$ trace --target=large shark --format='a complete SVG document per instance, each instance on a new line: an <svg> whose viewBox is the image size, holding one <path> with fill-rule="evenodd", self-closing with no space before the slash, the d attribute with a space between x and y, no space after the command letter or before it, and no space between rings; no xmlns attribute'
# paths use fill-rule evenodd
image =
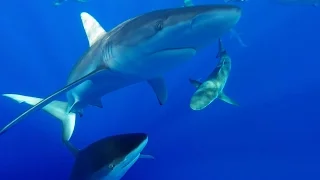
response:
<svg viewBox="0 0 320 180"><path fill-rule="evenodd" d="M193 95L191 99L190 104L191 109L196 110L201 110L205 108L206 107L217 98L218 98L230 104L237 105L239 105L238 104L227 96L224 94L223 90L228 79L231 68L231 58L230 58L222 44L221 39L219 39L219 50L217 56L220 60L218 64L211 74L208 77L203 83L199 81L191 79L189 79L190 83L194 85L197 89L195 93Z"/></svg>
<svg viewBox="0 0 320 180"><path fill-rule="evenodd" d="M147 134L141 133L130 133L124 134L116 135L104 138L93 143L83 149L79 150L72 145L71 143L67 142L66 144L68 148L75 157L76 159L70 175L70 180L118 180L122 178L125 174L135 163L138 159L143 158L150 159L154 159L153 156L140 154L145 147L148 141L148 137Z"/></svg>
<svg viewBox="0 0 320 180"><path fill-rule="evenodd" d="M71 137L73 133L75 124L76 114L82 116L84 108L90 105L102 108L101 98L106 94L127 86L142 82L147 81L154 91L161 105L167 101L167 90L163 76L167 72L187 62L201 49L210 45L236 25L241 16L241 10L238 6L232 5L201 5L197 6L176 8L152 11L130 19L120 24L107 33L96 20L92 16L85 12L81 13L82 22L89 41L89 48L76 64L72 70L67 81L67 85L44 99L27 96L19 96L18 102L23 102L32 101L34 106L29 109L17 117L0 131L1 135L31 113L46 107L45 110L49 113L62 121L63 129L62 141L68 141ZM68 102L56 101L55 99L66 91ZM11 98L15 99L17 95L11 95Z"/></svg>

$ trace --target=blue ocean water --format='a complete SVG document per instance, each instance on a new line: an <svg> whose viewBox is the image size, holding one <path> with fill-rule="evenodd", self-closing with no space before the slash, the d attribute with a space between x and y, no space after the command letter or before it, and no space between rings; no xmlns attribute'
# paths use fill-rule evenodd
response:
<svg viewBox="0 0 320 180"><path fill-rule="evenodd" d="M233 63L230 76L224 91L239 103L240 107L235 107L218 100L202 111L192 111L189 107L189 101L195 90L187 78L205 78L216 65L217 43L202 51L188 63L166 74L169 97L166 105L160 106L150 87L145 83L134 85L106 95L103 99L104 109L91 107L87 108L83 117L78 119L71 143L81 148L103 137L121 133L136 132L145 132L149 134L149 142L143 153L154 155L155 160L139 160L122 179L169 180L173 179L196 180L240 180L291 179L316 180L320 179L319 107L320 95L319 53L320 31L320 13L319 8L304 6L282 6L266 1L249 1L243 4L237 4L243 8L243 15L235 28L248 47L241 47L237 41L228 34L222 37ZM67 77L72 67L89 46L81 23L80 12L85 11L93 15L105 29L110 29L127 19L152 10L182 6L183 1L179 0L165 1L92 0L87 3L80 4L69 2L54 8L51 1L6 1L1 4L1 38L0 69L1 93L13 93L39 97L45 97L65 85ZM38 179L59 180L68 179L74 159L61 142L61 123L44 112L40 111L31 115L5 134L0 137L0 180ZM1 120L0 125L2 127L29 107L1 96L0 101ZM224 3L222 0L194 0L194 4ZM59 100L66 100L64 95Z"/></svg>

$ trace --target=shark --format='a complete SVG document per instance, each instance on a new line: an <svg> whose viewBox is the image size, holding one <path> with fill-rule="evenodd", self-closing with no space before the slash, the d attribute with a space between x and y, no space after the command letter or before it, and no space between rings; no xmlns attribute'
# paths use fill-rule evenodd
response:
<svg viewBox="0 0 320 180"><path fill-rule="evenodd" d="M191 60L200 50L210 45L236 25L240 19L242 12L241 8L235 5L219 4L212 5L203 5L155 10L137 16L127 20L107 32L93 16L86 12L80 14L83 26L87 36L89 47L74 66L70 73L65 86L48 96L43 98L13 94L5 94L3 95L19 102L24 102L33 106L14 119L0 131L0 136L6 132L19 122L34 112L43 109L50 114L58 119L62 122L62 138L63 142L69 141L74 131L76 116L82 117L84 109L89 106L94 106L99 108L103 108L102 97L109 93L138 83L147 82L153 90L161 106L167 102L167 90L165 80L163 76L168 72ZM66 94L67 101L58 101L57 99L61 94Z"/></svg>
<svg viewBox="0 0 320 180"><path fill-rule="evenodd" d="M187 7L194 6L193 1L191 0L184 0L184 4L183 7Z"/></svg>
<svg viewBox="0 0 320 180"><path fill-rule="evenodd" d="M218 98L230 104L239 106L238 105L234 100L233 100L226 95L225 94L223 90L228 79L231 68L231 59L223 46L221 39L219 37L218 45L219 49L218 53L216 57L220 59L220 60L217 65L213 71L207 78L204 82L201 82L193 79L189 79L190 83L196 87L197 89L195 93L193 95L190 102L190 106L192 110L201 110L208 106L211 103L216 99Z"/></svg>
<svg viewBox="0 0 320 180"><path fill-rule="evenodd" d="M53 3L54 6L59 6L68 1L69 0L55 0ZM88 0L72 0L70 1L83 3L85 2L88 2Z"/></svg>
<svg viewBox="0 0 320 180"><path fill-rule="evenodd" d="M278 3L284 5L308 5L312 6L317 7L320 5L320 0L274 0Z"/></svg>
<svg viewBox="0 0 320 180"><path fill-rule="evenodd" d="M225 3L236 2L247 2L249 0L224 0Z"/></svg>
<svg viewBox="0 0 320 180"><path fill-rule="evenodd" d="M69 142L66 143L66 146L73 155L75 157L75 161L70 174L69 180L120 180L133 165L140 159L154 159L154 157L150 155L141 154L141 153L147 144L148 140L148 135L144 133L127 133L125 134L120 134L107 137L101 139L95 142L80 150L73 145Z"/></svg>

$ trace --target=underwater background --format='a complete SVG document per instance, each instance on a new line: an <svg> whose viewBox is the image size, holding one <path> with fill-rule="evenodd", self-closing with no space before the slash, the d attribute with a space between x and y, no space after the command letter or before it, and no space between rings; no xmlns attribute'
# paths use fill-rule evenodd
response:
<svg viewBox="0 0 320 180"><path fill-rule="evenodd" d="M74 134L71 141L75 146L82 148L104 137L121 133L138 132L146 132L149 136L149 142L143 152L154 156L156 160L139 160L124 176L123 180L181 180L238 180L291 179L316 180L320 179L320 117L319 113L320 91L320 9L310 6L282 6L266 0L252 1L237 4L243 8L243 14L235 28L248 47L242 47L235 38L230 38L230 33L221 38L232 60L232 70L224 91L241 105L237 107L217 100L202 111L192 111L189 106L190 98L196 89L188 82L188 78L206 78L216 65L217 43L200 52L192 60L167 74L168 100L165 105L160 106L151 88L144 82L107 94L102 100L105 108L88 107L82 118L78 118ZM45 97L65 85L68 74L75 63L88 48L86 36L81 23L80 12L85 11L93 15L107 31L127 19L152 10L183 6L183 0L134 0L92 0L87 3L66 3L59 7L53 7L51 1L14 0L1 2L1 14L0 93L13 93L39 97ZM7 133L0 137L0 180L26 179L41 180L67 180L73 164L74 158L61 141L61 122L42 111L31 115ZM0 97L1 128L31 106L17 103L4 97ZM223 0L193 0L194 4L224 3ZM61 96L59 100L65 100L65 96Z"/></svg>

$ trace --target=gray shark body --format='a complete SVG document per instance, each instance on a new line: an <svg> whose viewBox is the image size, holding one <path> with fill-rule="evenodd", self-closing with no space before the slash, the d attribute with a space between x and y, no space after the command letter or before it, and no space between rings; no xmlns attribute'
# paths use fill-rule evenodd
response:
<svg viewBox="0 0 320 180"><path fill-rule="evenodd" d="M220 60L218 64L211 74L208 77L203 83L195 80L189 79L190 83L194 85L197 89L195 93L193 95L191 99L190 105L191 109L196 110L201 110L205 108L206 107L217 98L219 98L224 101L231 104L236 105L237 105L237 103L224 94L223 90L228 79L230 71L231 71L231 59L222 45L222 43L220 39L219 40L219 51L217 56Z"/></svg>
<svg viewBox="0 0 320 180"><path fill-rule="evenodd" d="M70 151L72 152L76 159L70 175L70 180L118 180L122 178L126 173L135 163L138 159L142 158L155 159L149 155L144 155L140 153L145 147L148 141L148 136L143 133L129 133L127 134L123 134L107 137L97 141L91 144L85 148L80 150L77 149L72 145L69 142L66 144Z"/></svg>
<svg viewBox="0 0 320 180"><path fill-rule="evenodd" d="M94 18L87 13L81 13L82 20L89 42L90 47L74 67L69 76L66 86L44 99L33 97L14 94L5 94L3 95L19 102L25 102L33 106L15 119L0 131L1 134L28 115L37 110L43 109L55 117L61 120L63 125L63 140L68 141L71 137L74 129L76 113L82 116L83 109L89 105L96 106L102 108L101 98L106 94L124 87L141 82L147 81L155 92L160 104L165 104L167 97L167 92L164 79L162 77L165 73L188 61L195 55L197 51L211 44L221 36L235 26L241 17L241 9L233 5L204 5L188 7L159 10L150 12L125 21L107 33ZM55 101L56 98L67 91L67 102Z"/></svg>

